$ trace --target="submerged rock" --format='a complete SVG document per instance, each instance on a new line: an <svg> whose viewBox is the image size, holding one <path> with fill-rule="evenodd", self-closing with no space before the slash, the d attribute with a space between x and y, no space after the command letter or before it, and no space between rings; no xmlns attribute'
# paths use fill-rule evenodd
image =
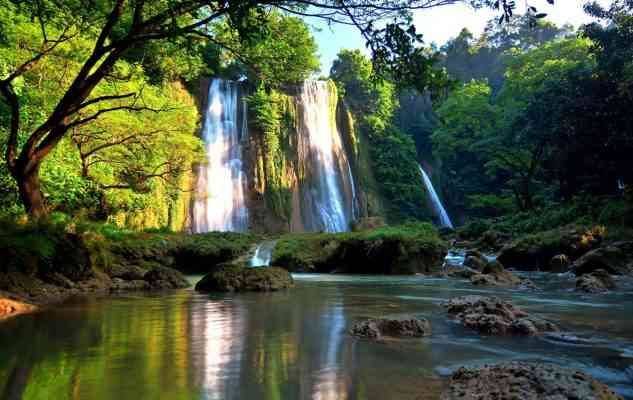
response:
<svg viewBox="0 0 633 400"><path fill-rule="evenodd" d="M602 293L616 288L615 282L609 273L604 270L600 269L588 274L584 274L577 278L576 283L576 290L591 293Z"/></svg>
<svg viewBox="0 0 633 400"><path fill-rule="evenodd" d="M472 368L462 367L452 375L448 387L441 396L442 400L486 399L507 400L515 399L528 400L562 400L566 399L599 400L620 400L622 399L605 385L582 372L550 364L519 362L511 362L502 364Z"/></svg>
<svg viewBox="0 0 633 400"><path fill-rule="evenodd" d="M453 315L466 327L483 334L494 335L536 335L541 333L560 330L555 324L537 317L532 316L508 302L495 297L471 296L464 296L451 299L444 304L449 314Z"/></svg>
<svg viewBox="0 0 633 400"><path fill-rule="evenodd" d="M386 336L394 338L419 337L429 336L431 333L431 326L428 320L415 318L405 318L395 319L382 318L378 319L372 319L356 322L350 330L350 334L356 337L379 340Z"/></svg>
<svg viewBox="0 0 633 400"><path fill-rule="evenodd" d="M289 288L294 285L293 279L289 272L284 269L276 267L254 268L250 268L235 266L226 266L208 274L200 281L196 285L195 290L203 292L211 292L215 291L226 292L257 291L263 292L268 291L275 291Z"/></svg>
<svg viewBox="0 0 633 400"><path fill-rule="evenodd" d="M598 270L604 270L611 274L622 275L633 274L633 242L617 242L610 245L598 248L587 253L574 262L571 270L577 275L583 275Z"/></svg>

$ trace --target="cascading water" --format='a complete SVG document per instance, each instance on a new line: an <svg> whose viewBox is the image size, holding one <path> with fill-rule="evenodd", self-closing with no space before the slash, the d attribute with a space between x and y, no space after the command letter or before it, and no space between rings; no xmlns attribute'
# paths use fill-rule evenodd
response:
<svg viewBox="0 0 633 400"><path fill-rule="evenodd" d="M202 136L206 148L207 162L199 166L197 173L197 193L193 208L193 230L197 233L212 231L246 231L248 222L248 214L245 202L245 191L246 179L242 164L242 150L240 142L240 131L238 126L239 100L237 83L213 78L209 87L207 105L204 121ZM245 116L245 109L241 114ZM242 133L246 128L242 126Z"/></svg>
<svg viewBox="0 0 633 400"><path fill-rule="evenodd" d="M265 241L259 244L250 260L250 267L265 267L269 266L272 258L272 254L276 245L276 241Z"/></svg>
<svg viewBox="0 0 633 400"><path fill-rule="evenodd" d="M299 150L308 160L307 170L308 178L302 185L302 209L303 223L307 231L341 232L349 230L350 224L354 217L355 190L351 169L343 148L341 136L336 125L334 110L335 99L332 98L329 83L324 81L305 81L299 99L301 114L299 125L299 139L303 144L303 150Z"/></svg>
<svg viewBox="0 0 633 400"><path fill-rule="evenodd" d="M442 227L446 227L453 228L453 225L446 211L437 194L429 177L421 166L419 166L420 171L423 179L424 184L429 195L432 205Z"/></svg>

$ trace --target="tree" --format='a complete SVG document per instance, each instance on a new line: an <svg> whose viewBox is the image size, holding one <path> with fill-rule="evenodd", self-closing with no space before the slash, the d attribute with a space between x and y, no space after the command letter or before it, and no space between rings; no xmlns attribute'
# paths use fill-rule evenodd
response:
<svg viewBox="0 0 633 400"><path fill-rule="evenodd" d="M256 88L262 82L267 86L276 88L283 85L297 84L309 78L311 74L319 71L320 64L317 54L317 45L306 23L299 18L287 15L275 10L258 17L256 13L249 18L256 18L262 28L257 32L246 37L240 36L240 32L226 21L216 24L213 29L215 33L214 40L220 43L222 47L231 49L224 53L224 61L229 64L228 69L240 73L236 78L247 76Z"/></svg>
<svg viewBox="0 0 633 400"><path fill-rule="evenodd" d="M62 2L47 0L28 2L13 0L0 0L0 7L3 11L3 40L12 47L20 41L19 33L11 30L14 21L31 20L40 30L40 42L21 47L19 57L15 57L4 71L0 83L0 93L9 109L10 118L5 156L8 168L18 186L21 199L28 213L34 217L44 216L46 209L40 186L39 172L42 162L69 132L110 112L121 111L142 111L148 108L135 102L138 93L122 93L100 96L94 94L95 88L116 70L117 63L133 50L144 48L148 43L179 38L214 38L210 23L225 19L243 35L257 30L256 22L249 18L254 9L261 13L274 8L294 14L317 16L335 23L345 23L358 26L374 49L375 60L393 60L392 54L424 62L423 54L411 46L406 46L406 52L402 54L399 40L391 41L390 37L400 37L402 32L391 26L400 26L398 20L407 19L409 10L428 8L453 2L444 0L422 0L369 2L362 0L343 2L329 0L305 1L233 1L185 0L148 2L143 0L77 0ZM77 55L81 68L73 73L69 83L55 100L53 106L45 111L34 128L25 127L20 94L16 87L21 79L44 58L52 56L64 44L72 45L73 39L90 38L93 42L90 52ZM393 17L396 22L378 30L374 29L377 21ZM511 10L504 0L500 6L507 15ZM415 36L415 32L407 29L405 36ZM79 116L80 111L85 112L84 117Z"/></svg>

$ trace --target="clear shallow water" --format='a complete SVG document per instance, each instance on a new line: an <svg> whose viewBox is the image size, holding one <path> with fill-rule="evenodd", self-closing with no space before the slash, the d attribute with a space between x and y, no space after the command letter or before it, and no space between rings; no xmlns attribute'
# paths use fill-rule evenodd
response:
<svg viewBox="0 0 633 400"><path fill-rule="evenodd" d="M0 398L21 399L326 399L436 399L445 381L444 377L459 366L514 359L551 361L587 371L627 397L633 399L633 286L628 282L620 282L627 290L606 296L584 297L570 291L574 283L569 277L552 275L530 275L546 292L478 290L467 282L423 277L355 277L335 275L296 275L297 288L281 294L200 295L188 289L160 296L128 295L69 304L44 313L17 317L0 324ZM499 295L559 323L570 335L566 337L518 338L479 337L447 319L438 302L453 296L479 293ZM380 343L356 340L346 335L347 328L358 318L400 314L426 316L432 322L434 333L428 338Z"/></svg>

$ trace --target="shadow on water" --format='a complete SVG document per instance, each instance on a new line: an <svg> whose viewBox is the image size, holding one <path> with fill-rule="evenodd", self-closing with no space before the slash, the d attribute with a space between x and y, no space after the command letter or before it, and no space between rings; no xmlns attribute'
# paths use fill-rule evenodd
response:
<svg viewBox="0 0 633 400"><path fill-rule="evenodd" d="M20 316L0 324L0 392L3 399L267 399L437 399L445 381L443 377L462 365L519 359L553 362L582 369L613 387L626 397L633 398L633 290L595 297L583 297L569 290L574 283L567 277L531 276L538 284L548 288L545 292L494 291L498 296L514 300L515 304L559 322L568 333L538 338L498 338L477 336L448 320L439 302L452 296L478 293L491 294L489 290L478 290L466 282L420 277L354 277L335 275L296 275L297 288L280 294L202 295L186 290L159 296L131 295L67 304L45 313ZM430 338L380 343L356 340L345 334L350 325L359 318L400 314L424 316L432 321L433 334Z"/></svg>

